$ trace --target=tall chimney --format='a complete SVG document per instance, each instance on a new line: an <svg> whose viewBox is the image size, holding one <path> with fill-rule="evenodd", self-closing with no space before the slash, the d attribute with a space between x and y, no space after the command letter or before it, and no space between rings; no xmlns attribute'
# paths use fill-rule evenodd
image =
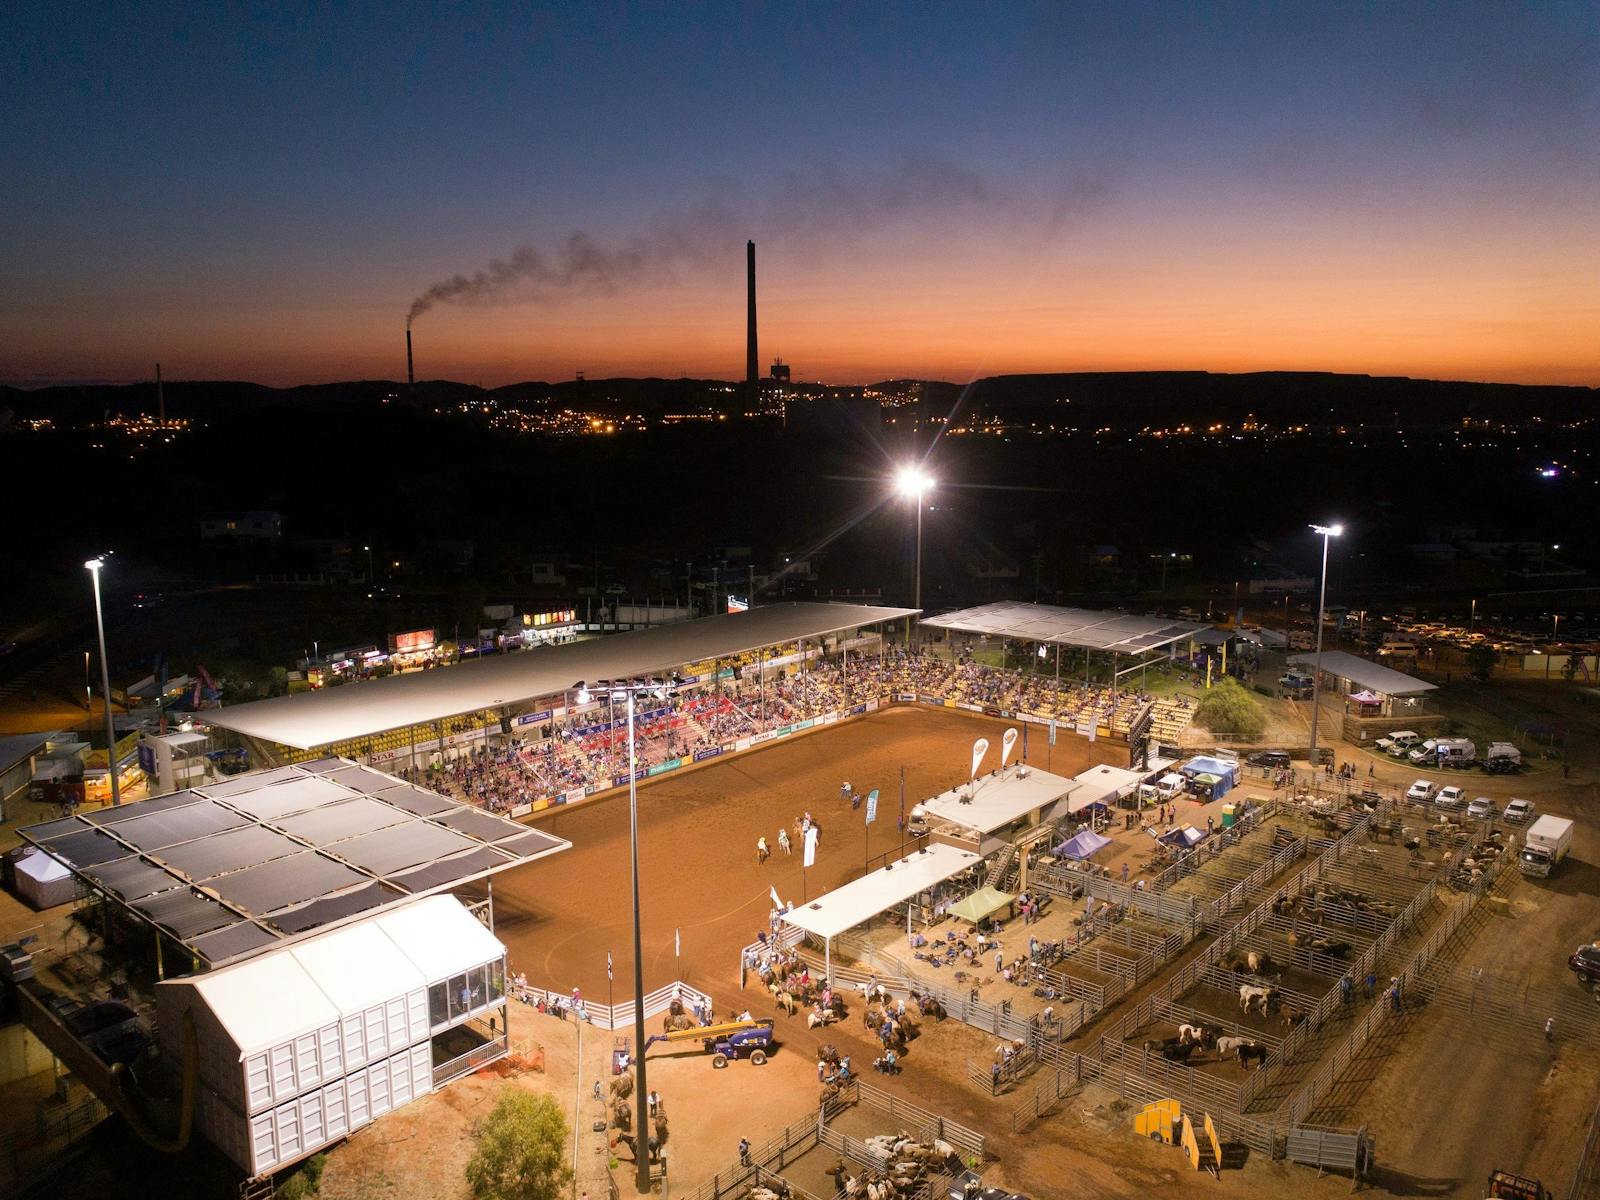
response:
<svg viewBox="0 0 1600 1200"><path fill-rule="evenodd" d="M163 427L165 422L164 393L160 363L157 363L155 367L158 408L158 423Z"/></svg>
<svg viewBox="0 0 1600 1200"><path fill-rule="evenodd" d="M747 242L747 384L752 402L759 400L759 364L757 340L756 279L756 255L754 240Z"/></svg>
<svg viewBox="0 0 1600 1200"><path fill-rule="evenodd" d="M411 328L408 323L406 330L407 360L408 397L414 400L415 394Z"/></svg>

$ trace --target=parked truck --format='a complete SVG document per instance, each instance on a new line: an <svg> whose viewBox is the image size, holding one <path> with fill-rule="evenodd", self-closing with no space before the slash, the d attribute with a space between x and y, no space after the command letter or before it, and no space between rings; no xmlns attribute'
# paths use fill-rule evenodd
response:
<svg viewBox="0 0 1600 1200"><path fill-rule="evenodd" d="M1527 830L1519 862L1520 870L1527 876L1548 877L1570 850L1574 829L1574 821L1547 814L1538 818Z"/></svg>

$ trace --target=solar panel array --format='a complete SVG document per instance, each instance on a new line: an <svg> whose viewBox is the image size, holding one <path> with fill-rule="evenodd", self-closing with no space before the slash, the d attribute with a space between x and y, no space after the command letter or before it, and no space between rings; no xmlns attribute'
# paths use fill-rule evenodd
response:
<svg viewBox="0 0 1600 1200"><path fill-rule="evenodd" d="M570 843L346 759L333 758L236 777L157 798L79 814L25 828L21 833L88 883L117 899L214 967L329 924L418 895L475 879L570 847Z"/></svg>
<svg viewBox="0 0 1600 1200"><path fill-rule="evenodd" d="M1157 617L1022 603L995 603L923 619L923 626L1036 642L1067 645L1131 654L1158 649L1209 627L1192 622Z"/></svg>

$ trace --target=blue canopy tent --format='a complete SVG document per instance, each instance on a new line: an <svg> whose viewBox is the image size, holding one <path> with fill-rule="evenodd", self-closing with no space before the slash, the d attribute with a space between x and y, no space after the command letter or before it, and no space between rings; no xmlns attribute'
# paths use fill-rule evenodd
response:
<svg viewBox="0 0 1600 1200"><path fill-rule="evenodd" d="M1208 780L1211 799L1219 799L1238 783L1238 763L1206 756L1199 756L1184 764L1180 769L1181 773L1192 782L1198 782L1201 775L1214 776L1214 781Z"/></svg>
<svg viewBox="0 0 1600 1200"><path fill-rule="evenodd" d="M1110 844L1111 840L1089 829L1084 829L1055 847L1054 852L1055 856L1082 860L1086 860L1101 849Z"/></svg>
<svg viewBox="0 0 1600 1200"><path fill-rule="evenodd" d="M1159 839L1162 843L1187 849L1196 845L1208 836L1207 831L1186 825L1171 830L1164 834L1160 835Z"/></svg>

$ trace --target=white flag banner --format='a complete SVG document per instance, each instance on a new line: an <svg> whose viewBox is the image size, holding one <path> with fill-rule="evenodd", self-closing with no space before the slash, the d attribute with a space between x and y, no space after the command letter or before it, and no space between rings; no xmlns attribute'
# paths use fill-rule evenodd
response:
<svg viewBox="0 0 1600 1200"><path fill-rule="evenodd" d="M608 980L614 979L613 972L612 956L610 952L608 950L607 957L607 972Z"/></svg>
<svg viewBox="0 0 1600 1200"><path fill-rule="evenodd" d="M969 778L975 778L978 773L980 765L989 748L988 739L979 737L974 743Z"/></svg>
<svg viewBox="0 0 1600 1200"><path fill-rule="evenodd" d="M1006 766L1010 756L1018 741L1018 731L1014 726L1005 730L1002 738L1001 761L1000 765L1002 769Z"/></svg>
<svg viewBox="0 0 1600 1200"><path fill-rule="evenodd" d="M774 908L783 909L783 904L779 896L774 887L769 886L769 894Z"/></svg>
<svg viewBox="0 0 1600 1200"><path fill-rule="evenodd" d="M815 862L818 837L818 831L814 825L805 831L803 866L807 868L813 866Z"/></svg>
<svg viewBox="0 0 1600 1200"><path fill-rule="evenodd" d="M681 957L681 931L675 928L675 957Z"/></svg>

